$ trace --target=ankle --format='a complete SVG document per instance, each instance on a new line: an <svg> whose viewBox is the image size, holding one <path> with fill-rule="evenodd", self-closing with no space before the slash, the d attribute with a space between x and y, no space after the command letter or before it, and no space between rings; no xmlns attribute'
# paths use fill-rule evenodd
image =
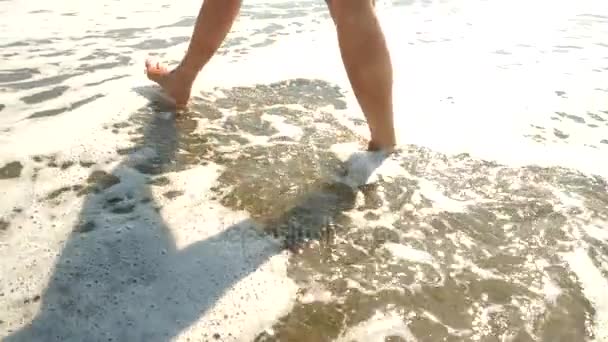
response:
<svg viewBox="0 0 608 342"><path fill-rule="evenodd" d="M370 140L368 144L368 151L382 151L388 153L392 153L396 147L396 143L394 141L390 142L385 142Z"/></svg>
<svg viewBox="0 0 608 342"><path fill-rule="evenodd" d="M198 75L200 71L200 68L186 64L186 63L183 62L179 64L175 70L175 73L177 77L187 82L192 83L194 82Z"/></svg>
<svg viewBox="0 0 608 342"><path fill-rule="evenodd" d="M177 66L174 71L175 75L180 81L185 82L190 84L195 82L194 81L198 75L199 71L193 68L187 66L183 64L181 64Z"/></svg>
<svg viewBox="0 0 608 342"><path fill-rule="evenodd" d="M395 148L396 144L396 136L395 131L391 118L384 118L383 125L380 127L370 126L370 141L367 149L374 150L391 150Z"/></svg>

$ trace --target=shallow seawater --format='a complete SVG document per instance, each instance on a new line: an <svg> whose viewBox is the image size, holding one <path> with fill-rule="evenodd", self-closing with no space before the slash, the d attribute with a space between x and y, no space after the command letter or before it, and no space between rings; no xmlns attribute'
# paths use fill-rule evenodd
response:
<svg viewBox="0 0 608 342"><path fill-rule="evenodd" d="M395 66L396 116L401 146L393 156L365 152L367 129L343 71L330 19L322 1L248 1L224 46L200 75L189 110L175 114L144 77L141 64L148 54L174 64L186 48L199 2L175 4L159 0L135 4L107 1L46 4L15 0L0 2L0 55L0 260L0 339L11 341L608 341L608 101L608 6L599 1L385 1L378 4ZM35 29L21 24L28 21L39 23Z"/></svg>

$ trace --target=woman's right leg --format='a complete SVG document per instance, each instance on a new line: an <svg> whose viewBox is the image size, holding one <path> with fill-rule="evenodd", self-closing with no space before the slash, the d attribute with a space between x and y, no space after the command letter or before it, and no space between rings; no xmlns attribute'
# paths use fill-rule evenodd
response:
<svg viewBox="0 0 608 342"><path fill-rule="evenodd" d="M204 0L198 15L188 49L180 64L174 70L170 71L157 63L146 61L146 72L149 79L159 84L167 94L171 96L179 107L185 106L189 99L192 85L198 74L213 56L221 45L231 28L241 6L241 0Z"/></svg>

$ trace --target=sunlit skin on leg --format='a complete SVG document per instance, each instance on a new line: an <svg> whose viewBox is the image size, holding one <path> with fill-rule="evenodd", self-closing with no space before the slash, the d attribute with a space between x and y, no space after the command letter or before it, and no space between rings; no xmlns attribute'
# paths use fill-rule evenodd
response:
<svg viewBox="0 0 608 342"><path fill-rule="evenodd" d="M329 0L328 4L336 29L342 60L355 95L368 123L371 139L368 145L368 150L377 150L392 151L396 143L393 118L392 91L392 68L389 53L382 30L375 12L373 0ZM188 102L193 84L202 69L214 55L229 32L240 9L241 0L204 0L198 15L188 49L181 63L173 71L153 61L147 60L145 64L147 77L158 84L174 101L177 107L185 107Z"/></svg>

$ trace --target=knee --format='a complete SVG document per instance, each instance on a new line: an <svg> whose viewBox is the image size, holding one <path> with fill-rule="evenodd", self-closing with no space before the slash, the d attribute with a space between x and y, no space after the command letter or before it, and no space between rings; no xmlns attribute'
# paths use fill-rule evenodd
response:
<svg viewBox="0 0 608 342"><path fill-rule="evenodd" d="M328 0L328 4L333 18L336 23L353 21L358 19L362 15L371 14L374 10L375 0Z"/></svg>

